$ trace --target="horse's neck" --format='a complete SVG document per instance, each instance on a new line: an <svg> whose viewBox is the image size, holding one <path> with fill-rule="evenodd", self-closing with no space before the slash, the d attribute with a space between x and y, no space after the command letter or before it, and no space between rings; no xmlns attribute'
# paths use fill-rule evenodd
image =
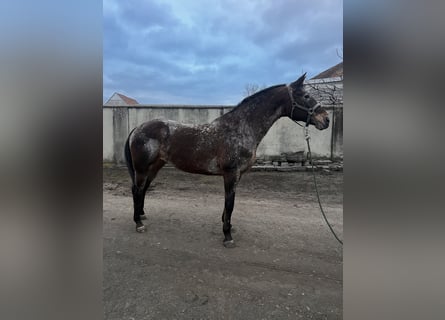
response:
<svg viewBox="0 0 445 320"><path fill-rule="evenodd" d="M255 111L247 117L247 123L253 130L256 141L258 145L264 137L272 126L277 120L283 116L282 106L265 106L263 105L260 113L255 115Z"/></svg>
<svg viewBox="0 0 445 320"><path fill-rule="evenodd" d="M270 98L262 100L258 103L249 103L239 105L232 113L230 116L225 119L227 122L231 122L234 126L248 126L250 130L249 131L253 133L253 137L257 146L271 127L278 119L286 115L287 111L285 107L285 99L283 99L283 95L278 92L271 92ZM282 88L277 88L273 90L282 90ZM224 116L220 118L224 119Z"/></svg>

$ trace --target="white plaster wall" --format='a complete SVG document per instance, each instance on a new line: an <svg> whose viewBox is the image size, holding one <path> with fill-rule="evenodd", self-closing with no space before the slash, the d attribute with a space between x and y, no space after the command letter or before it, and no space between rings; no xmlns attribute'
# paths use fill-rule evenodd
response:
<svg viewBox="0 0 445 320"><path fill-rule="evenodd" d="M178 109L166 108L141 108L136 107L132 108L129 108L129 129L130 131L135 127L145 122L156 119L161 119L178 120L178 116L179 114Z"/></svg>
<svg viewBox="0 0 445 320"><path fill-rule="evenodd" d="M281 118L271 127L266 135L261 142L257 149L257 157L272 156L278 156L283 153L297 152L298 151L304 150L304 141L302 138L301 127L300 127L288 118Z"/></svg>
<svg viewBox="0 0 445 320"><path fill-rule="evenodd" d="M203 124L211 122L217 118L221 115L221 108L180 108L179 111L179 116L178 121L184 123L195 124Z"/></svg>
<svg viewBox="0 0 445 320"><path fill-rule="evenodd" d="M209 123L221 115L222 108L204 108L182 107L173 108L169 107L161 108L163 107L145 108L136 107L132 108L129 108L129 126L130 130L139 125L147 121L158 119L174 120L182 123L199 124Z"/></svg>
<svg viewBox="0 0 445 320"><path fill-rule="evenodd" d="M281 118L272 126L258 147L257 152L257 157L270 156L278 156L284 153L292 153L300 151L307 151L307 146L304 134L303 128L299 126L288 118ZM309 127L311 150L314 156L323 157L330 157L331 151L332 128L331 126L326 129L321 131L312 126ZM330 119L332 119L332 111L328 111ZM304 125L301 121L300 123Z"/></svg>

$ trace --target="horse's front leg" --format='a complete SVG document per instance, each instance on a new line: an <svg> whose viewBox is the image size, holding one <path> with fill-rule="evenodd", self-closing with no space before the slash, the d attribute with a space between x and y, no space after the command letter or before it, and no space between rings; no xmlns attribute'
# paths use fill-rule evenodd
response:
<svg viewBox="0 0 445 320"><path fill-rule="evenodd" d="M223 245L227 248L231 248L236 247L231 235L231 216L233 211L234 205L236 187L238 182L240 178L240 171L231 171L224 174L225 199L225 203L223 215L223 228L224 238Z"/></svg>

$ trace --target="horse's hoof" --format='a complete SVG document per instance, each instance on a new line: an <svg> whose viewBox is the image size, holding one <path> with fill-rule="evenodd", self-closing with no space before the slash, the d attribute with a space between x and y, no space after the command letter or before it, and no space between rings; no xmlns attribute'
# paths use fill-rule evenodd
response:
<svg viewBox="0 0 445 320"><path fill-rule="evenodd" d="M230 240L228 241L223 241L223 244L225 248L234 248L236 246L234 240Z"/></svg>
<svg viewBox="0 0 445 320"><path fill-rule="evenodd" d="M146 226L144 225L140 226L138 226L137 225L136 230L138 233L142 233L146 232Z"/></svg>
<svg viewBox="0 0 445 320"><path fill-rule="evenodd" d="M140 215L140 219L142 220L146 220L148 218L144 215Z"/></svg>

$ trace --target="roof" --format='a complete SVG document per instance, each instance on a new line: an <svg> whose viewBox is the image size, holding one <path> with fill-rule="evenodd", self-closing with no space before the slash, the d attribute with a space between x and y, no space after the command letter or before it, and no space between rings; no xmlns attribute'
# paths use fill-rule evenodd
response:
<svg viewBox="0 0 445 320"><path fill-rule="evenodd" d="M120 98L128 104L130 105L139 104L135 99L131 98L119 93L116 93Z"/></svg>
<svg viewBox="0 0 445 320"><path fill-rule="evenodd" d="M126 105L137 105L139 104L137 100L134 99L119 93L117 93L115 92L108 100L104 105L113 106L118 105L122 105L123 102Z"/></svg>
<svg viewBox="0 0 445 320"><path fill-rule="evenodd" d="M311 78L312 79L322 79L329 78L342 77L343 75L343 62L340 62L340 63L326 70Z"/></svg>

